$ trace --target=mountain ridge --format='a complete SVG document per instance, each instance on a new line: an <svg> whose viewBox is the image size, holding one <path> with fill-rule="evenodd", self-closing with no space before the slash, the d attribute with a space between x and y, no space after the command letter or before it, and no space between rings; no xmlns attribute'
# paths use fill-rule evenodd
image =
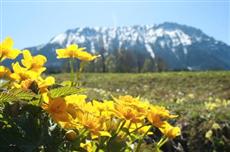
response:
<svg viewBox="0 0 230 152"><path fill-rule="evenodd" d="M143 67L147 65L147 71L159 71L159 65L161 65L162 70L230 70L230 46L220 41L218 41L204 33L199 29L190 26L178 24L178 23L165 22L157 25L141 25L113 27L89 27L70 29L51 38L48 43L38 46L26 48L31 50L35 54L43 54L49 58L47 65L49 67L61 68L64 63L63 59L57 61L55 51L58 48L64 48L70 44L77 44L82 47L86 47L86 50L92 53L101 54L104 59L98 59L104 61L95 61L93 66L99 66L96 62L105 62L100 66L105 66L109 63L115 65L114 69L107 68L99 70L91 67L92 71L102 72L100 71L117 72L140 72ZM130 66L120 70L122 64L124 65L128 64ZM126 63L128 59L132 63ZM109 61L110 58L114 61Z"/></svg>

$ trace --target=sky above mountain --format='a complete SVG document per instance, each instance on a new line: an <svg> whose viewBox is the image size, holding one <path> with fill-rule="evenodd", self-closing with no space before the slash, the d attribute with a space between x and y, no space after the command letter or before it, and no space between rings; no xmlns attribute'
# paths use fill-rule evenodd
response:
<svg viewBox="0 0 230 152"><path fill-rule="evenodd" d="M11 36L15 41L15 46L21 49L25 47L33 46L47 42L54 36L69 29L88 26L90 27L101 26L111 27L116 26L143 25L149 25L162 23L166 21L169 22L176 22L178 23L196 27L200 29L209 35L230 45L230 0L74 0L47 0L49 1L41 0L0 0L1 32L1 40L7 36Z"/></svg>

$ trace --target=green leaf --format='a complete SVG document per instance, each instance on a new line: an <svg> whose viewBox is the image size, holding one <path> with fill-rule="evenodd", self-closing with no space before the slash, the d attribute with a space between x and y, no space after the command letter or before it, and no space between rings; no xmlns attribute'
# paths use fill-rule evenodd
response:
<svg viewBox="0 0 230 152"><path fill-rule="evenodd" d="M61 96L65 96L73 94L75 94L79 93L83 91L83 89L80 89L75 87L63 86L65 87L61 87L50 90L50 94L52 98L60 97Z"/></svg>
<svg viewBox="0 0 230 152"><path fill-rule="evenodd" d="M72 81L64 81L60 84L63 86L66 86L71 87L72 85Z"/></svg>
<svg viewBox="0 0 230 152"><path fill-rule="evenodd" d="M15 95L18 99L19 100L31 100L36 97L38 97L36 94L30 91L26 91L21 89L13 89L9 92Z"/></svg>
<svg viewBox="0 0 230 152"><path fill-rule="evenodd" d="M25 101L29 101L36 97L37 97L37 95L30 91L26 91L21 89L10 89L12 90L1 92L0 93L0 103L5 102L21 101L21 100Z"/></svg>
<svg viewBox="0 0 230 152"><path fill-rule="evenodd" d="M17 101L17 99L15 95L11 95L10 93L5 92L1 92L0 95L0 103L13 101Z"/></svg>

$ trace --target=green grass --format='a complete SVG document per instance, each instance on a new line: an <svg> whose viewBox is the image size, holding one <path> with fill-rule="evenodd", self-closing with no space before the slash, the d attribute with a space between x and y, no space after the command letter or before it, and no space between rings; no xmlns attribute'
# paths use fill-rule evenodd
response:
<svg viewBox="0 0 230 152"><path fill-rule="evenodd" d="M179 115L179 117L176 122L182 129L182 136L177 139L174 143L180 143L185 151L230 151L230 104L226 105L224 104L224 100L230 100L230 72L225 72L221 71L215 72L211 71L209 72L173 72L151 73L131 74L133 73L86 73L82 75L82 86L87 89L86 93L90 99L110 99L111 95L115 96L128 94L134 96L139 96L144 99L148 99L152 103L166 106L171 111ZM69 74L66 73L54 75L59 82L66 80L69 80ZM206 103L213 103L218 106L210 109L206 106ZM211 126L216 123L220 125L220 129L214 130ZM211 129L213 133L210 139L207 139L206 134Z"/></svg>
<svg viewBox="0 0 230 152"><path fill-rule="evenodd" d="M122 74L106 73L87 73L82 75L82 82L84 87L91 89L91 93L92 92L98 89L104 91L113 95L129 94L135 96L141 95L141 97L149 99L151 101L168 100L175 100L178 98L185 97L189 94L194 94L195 98L200 101L212 97L226 99L230 99L230 72L164 72L162 73L131 74L129 73ZM70 74L59 74L55 75L58 81L68 80ZM98 94L95 95L98 97Z"/></svg>

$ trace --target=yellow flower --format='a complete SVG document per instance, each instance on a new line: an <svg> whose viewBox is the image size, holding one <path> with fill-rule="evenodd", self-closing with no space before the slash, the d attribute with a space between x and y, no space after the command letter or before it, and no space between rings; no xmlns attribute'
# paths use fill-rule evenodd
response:
<svg viewBox="0 0 230 152"><path fill-rule="evenodd" d="M53 85L54 83L55 85L55 78L51 76L46 77L48 78L42 79L41 77L36 80L36 81L38 85L38 87L41 93L47 92L48 91L48 87Z"/></svg>
<svg viewBox="0 0 230 152"><path fill-rule="evenodd" d="M75 95L66 96L65 99L67 106L67 112L71 115L74 120L70 123L72 124L63 124L63 126L70 128L75 127L76 129L85 128L89 130L93 139L96 138L98 138L100 136L111 136L106 130L104 126L103 128L106 119L104 118L107 118L111 115L105 115L107 114L106 110L104 109L111 106L111 102L106 103L108 104L103 105L103 107L102 109L100 108L98 106L103 104L105 103L99 103L98 101L88 102L85 101L87 97L88 96L83 95L79 95L75 94ZM101 110L103 109L105 110L105 111L102 112Z"/></svg>
<svg viewBox="0 0 230 152"><path fill-rule="evenodd" d="M70 121L66 122L62 122L60 121L58 122L61 127L65 129L75 129L80 130L84 127L80 124L79 124L78 120L74 119L71 117L70 116Z"/></svg>
<svg viewBox="0 0 230 152"><path fill-rule="evenodd" d="M91 104L90 103L86 103L86 101L85 101L87 97L86 95L81 95L73 94L75 95L66 96L65 99L66 102L69 106L70 107L69 112L74 118L74 114L75 116L76 114L80 116L81 115L86 112L88 113L92 112L92 114L94 109L93 109Z"/></svg>
<svg viewBox="0 0 230 152"><path fill-rule="evenodd" d="M8 58L9 59L14 59L20 54L20 50L16 49L13 48L13 44L14 44L13 40L9 37L8 37L6 38L4 39L6 40L2 40L4 41L0 43L0 61L2 61Z"/></svg>
<svg viewBox="0 0 230 152"><path fill-rule="evenodd" d="M48 100L49 100L47 104L47 102L42 105L42 108L48 112L54 120L58 122L58 121L69 122L71 118L70 117L70 116L67 111L67 105L64 99L60 97L58 97L54 99L48 98Z"/></svg>
<svg viewBox="0 0 230 152"><path fill-rule="evenodd" d="M213 102L205 102L204 105L205 103L205 108L208 110L212 111L214 109L218 108L219 106L217 103Z"/></svg>
<svg viewBox="0 0 230 152"><path fill-rule="evenodd" d="M140 101L139 97L137 97L135 98L129 95L124 95L126 96L119 96L119 97L117 100L115 97L115 100L116 102L125 106L131 107L133 108L140 113L142 113L144 115L147 111L150 105L148 102L146 102Z"/></svg>
<svg viewBox="0 0 230 152"><path fill-rule="evenodd" d="M144 121L145 115L142 115L144 114L138 112L138 111L131 107L125 106L119 104L115 104L115 108L114 112L115 112L117 117L125 120L129 120L133 123L141 122L143 119Z"/></svg>
<svg viewBox="0 0 230 152"><path fill-rule="evenodd" d="M100 56L91 55L90 53L84 51L80 51L77 58L82 61L91 61L97 58L98 57Z"/></svg>
<svg viewBox="0 0 230 152"><path fill-rule="evenodd" d="M177 135L178 137L181 133L181 131L179 127L174 127L170 125L170 124L165 121L163 125L159 128L162 133L169 138L171 138L171 139L176 137Z"/></svg>
<svg viewBox="0 0 230 152"><path fill-rule="evenodd" d="M138 128L138 132L142 135L146 133L147 132L148 132L147 135L153 135L153 132L151 131L150 130L152 126L150 125L148 125L143 127L139 129Z"/></svg>
<svg viewBox="0 0 230 152"><path fill-rule="evenodd" d="M145 103L140 101L138 98L134 98L131 96L125 95L127 96L120 96L118 99L114 98L115 102L114 109L115 109L114 111L116 114L116 116L122 119L129 120L133 123L135 123L143 121L146 116L146 113L148 109L148 104Z"/></svg>
<svg viewBox="0 0 230 152"><path fill-rule="evenodd" d="M149 122L153 125L157 127L161 127L164 123L164 120L177 117L177 115L171 115L168 110L167 111L164 107L158 106L151 106L151 107L148 112L147 114L147 118Z"/></svg>
<svg viewBox="0 0 230 152"><path fill-rule="evenodd" d="M41 73L46 70L46 69L47 68L43 67L45 63L47 60L45 56L41 55L37 55L33 57L30 52L29 50L24 50L23 53L23 59L21 61L23 65L24 66L29 70L36 71L34 72Z"/></svg>
<svg viewBox="0 0 230 152"><path fill-rule="evenodd" d="M129 95L124 95L126 96L119 96L119 97L117 100L115 97L115 101L120 102L122 102L122 104L127 105L135 105L139 104L140 100L139 102L138 98L135 98Z"/></svg>
<svg viewBox="0 0 230 152"><path fill-rule="evenodd" d="M194 99L195 98L194 94L190 93L189 95L188 93L188 97L191 99Z"/></svg>
<svg viewBox="0 0 230 152"><path fill-rule="evenodd" d="M77 58L79 53L80 52L84 50L86 48L79 48L78 45L74 44L70 45L66 48L64 49L58 49L56 50L57 56L58 59L63 58Z"/></svg>
<svg viewBox="0 0 230 152"><path fill-rule="evenodd" d="M70 103L75 104L81 107L83 107L84 104L86 104L86 101L85 101L87 97L86 95L82 95L74 94L72 95L66 96L65 99L67 103Z"/></svg>
<svg viewBox="0 0 230 152"><path fill-rule="evenodd" d="M138 134L142 135L146 133L147 132L148 132L147 135L152 135L153 133L154 132L150 131L150 129L152 126L151 125L147 125L142 123L134 123L136 124L132 123L129 129L130 132L132 132L136 133L137 131ZM135 130L136 132L134 132Z"/></svg>
<svg viewBox="0 0 230 152"><path fill-rule="evenodd" d="M94 100L92 101L92 105L94 108L95 109L94 114L104 118L104 120L109 119L114 115L114 102L112 101L105 101L101 102Z"/></svg>
<svg viewBox="0 0 230 152"><path fill-rule="evenodd" d="M108 131L104 130L103 129L103 123L105 123L100 120L100 117L98 117L92 114L88 113L84 113L84 114L80 116L82 117L78 117L79 121L79 123L81 123L84 127L85 128L89 130L91 134L91 138L94 139L98 138L100 136L111 137L111 135Z"/></svg>
<svg viewBox="0 0 230 152"><path fill-rule="evenodd" d="M20 88L24 90L29 90L31 86L34 81L30 79L25 79L27 80L24 80L19 83L14 82L13 85L14 88Z"/></svg>
<svg viewBox="0 0 230 152"><path fill-rule="evenodd" d="M98 134L99 130L100 132L101 126L101 125L98 117L93 116L93 115L88 113L84 113L81 118L79 118L82 125L86 128L90 130L90 132L92 132L94 134Z"/></svg>
<svg viewBox="0 0 230 152"><path fill-rule="evenodd" d="M11 74L10 70L7 68L3 66L0 66L0 78L7 77Z"/></svg>
<svg viewBox="0 0 230 152"><path fill-rule="evenodd" d="M78 129L82 127L80 125L79 127L79 122L82 121L86 120L88 119L84 119L86 113L89 113L87 112L92 110L88 108L89 106L89 104L85 102L85 100L87 96L83 95L73 95L67 96L63 98L59 97L54 99L51 99L48 95L48 93L43 93L43 98L45 102L44 103L42 107L49 113L53 119L57 121L61 121L60 124L65 128L74 128L74 127ZM61 123L63 122L69 122L67 123Z"/></svg>
<svg viewBox="0 0 230 152"><path fill-rule="evenodd" d="M40 90L41 95L42 94L46 92L48 92L48 87L54 84L55 83L55 79L52 77L50 76L45 79L42 79L40 76L39 78L34 80L30 79L26 79L21 81L22 82L15 82L13 83L13 87L18 88L20 88L24 90L31 90L36 93L38 93Z"/></svg>
<svg viewBox="0 0 230 152"><path fill-rule="evenodd" d="M88 152L92 152L95 151L93 144L93 142L91 141L86 141L86 143L80 143L80 147L84 149Z"/></svg>
<svg viewBox="0 0 230 152"><path fill-rule="evenodd" d="M112 119L104 121L103 128L103 130L106 130L110 132L115 132L119 126L120 122L121 121L119 121L113 117L110 118Z"/></svg>
<svg viewBox="0 0 230 152"><path fill-rule="evenodd" d="M213 135L213 131L212 130L208 130L205 134L205 138L209 140L211 140Z"/></svg>
<svg viewBox="0 0 230 152"><path fill-rule="evenodd" d="M79 60L86 61L91 61L98 57L98 56L91 55L91 54L85 51L82 51L86 49L84 48L79 48L78 45L74 44L71 45L70 44L67 48L63 49L58 49L56 50L57 56L58 59L63 58L78 58Z"/></svg>
<svg viewBox="0 0 230 152"><path fill-rule="evenodd" d="M37 79L37 78L40 74L30 70L28 70L25 68L20 66L18 62L14 63L13 62L12 66L14 73L10 74L10 78L12 78L14 80L18 81L22 81L28 79L34 80Z"/></svg>

